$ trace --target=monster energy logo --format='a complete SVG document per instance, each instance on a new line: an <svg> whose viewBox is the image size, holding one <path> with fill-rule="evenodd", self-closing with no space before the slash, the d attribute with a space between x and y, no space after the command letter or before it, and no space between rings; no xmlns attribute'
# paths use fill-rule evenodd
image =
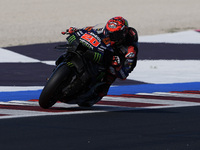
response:
<svg viewBox="0 0 200 150"><path fill-rule="evenodd" d="M75 35L73 35L68 38L68 42L71 44L76 38Z"/></svg>
<svg viewBox="0 0 200 150"><path fill-rule="evenodd" d="M73 67L74 66L71 62L67 62L67 64L69 67Z"/></svg>
<svg viewBox="0 0 200 150"><path fill-rule="evenodd" d="M96 52L95 52L93 60L95 60L93 61L99 63L101 59L101 54L100 54Z"/></svg>

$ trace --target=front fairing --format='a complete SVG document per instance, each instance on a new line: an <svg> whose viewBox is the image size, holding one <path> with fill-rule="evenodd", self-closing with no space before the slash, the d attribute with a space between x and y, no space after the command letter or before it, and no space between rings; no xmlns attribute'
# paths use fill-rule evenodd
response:
<svg viewBox="0 0 200 150"><path fill-rule="evenodd" d="M75 49L77 48L79 44L81 44L91 50L102 52L107 49L107 50L111 50L110 44L110 40L108 38L104 37L103 33L103 29L102 25L98 24L99 25L87 27L80 29L76 32L67 37L68 44L73 46Z"/></svg>

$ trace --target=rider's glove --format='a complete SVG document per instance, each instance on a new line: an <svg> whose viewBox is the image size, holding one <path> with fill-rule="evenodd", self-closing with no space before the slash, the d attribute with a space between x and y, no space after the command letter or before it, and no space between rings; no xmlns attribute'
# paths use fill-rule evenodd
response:
<svg viewBox="0 0 200 150"><path fill-rule="evenodd" d="M127 66L128 68L128 66L131 67L133 63L134 59L136 55L136 51L135 51L133 46L129 46L128 49L128 51L126 55L125 54L126 62L125 63Z"/></svg>
<svg viewBox="0 0 200 150"><path fill-rule="evenodd" d="M135 57L136 53L136 51L135 51L133 46L129 46L128 49L128 51L126 55L125 56L126 59L133 59Z"/></svg>
<svg viewBox="0 0 200 150"><path fill-rule="evenodd" d="M66 31L70 34L72 34L77 31L79 30L75 27L71 27Z"/></svg>

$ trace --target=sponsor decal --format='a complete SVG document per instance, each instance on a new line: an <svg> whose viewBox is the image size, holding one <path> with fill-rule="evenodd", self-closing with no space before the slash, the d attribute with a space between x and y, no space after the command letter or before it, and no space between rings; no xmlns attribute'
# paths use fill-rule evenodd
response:
<svg viewBox="0 0 200 150"><path fill-rule="evenodd" d="M68 39L67 39L70 45L75 39L76 41L76 39L75 35L70 36Z"/></svg>
<svg viewBox="0 0 200 150"><path fill-rule="evenodd" d="M93 35L95 34L90 33L92 34L84 33L86 34L82 35L80 40L82 41L86 41L84 42L95 47L98 47L100 43L100 42L99 38L95 38L98 37Z"/></svg>

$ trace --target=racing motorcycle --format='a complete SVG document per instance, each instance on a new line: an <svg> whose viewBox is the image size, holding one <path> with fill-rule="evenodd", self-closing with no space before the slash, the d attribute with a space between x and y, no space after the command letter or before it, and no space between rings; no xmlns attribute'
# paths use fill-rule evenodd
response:
<svg viewBox="0 0 200 150"><path fill-rule="evenodd" d="M100 63L101 58L100 54L106 51L112 51L109 44L108 40L102 39L101 34L103 28L98 28L98 26L94 26L92 27L88 27L80 29L73 33L69 34L68 30L61 34L68 35L66 44L57 46L56 49L60 49L65 50L65 53L59 57L56 61L56 66L43 89L39 98L39 104L41 108L47 109L51 107L58 101L69 104L78 104L79 106L90 107L102 99L103 98L99 96L95 89L102 88L100 87L106 83L102 81L105 75L105 69L104 65ZM88 52L93 52L95 57L91 60L87 58Z"/></svg>

